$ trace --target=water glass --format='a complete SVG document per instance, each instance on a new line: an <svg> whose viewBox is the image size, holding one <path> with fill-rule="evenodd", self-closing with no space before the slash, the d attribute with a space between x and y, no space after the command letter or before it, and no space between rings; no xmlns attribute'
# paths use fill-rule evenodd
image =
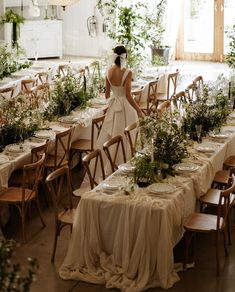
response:
<svg viewBox="0 0 235 292"><path fill-rule="evenodd" d="M200 143L201 143L201 138L202 130L202 126L200 123L199 125L195 125L196 132L197 138L197 142Z"/></svg>

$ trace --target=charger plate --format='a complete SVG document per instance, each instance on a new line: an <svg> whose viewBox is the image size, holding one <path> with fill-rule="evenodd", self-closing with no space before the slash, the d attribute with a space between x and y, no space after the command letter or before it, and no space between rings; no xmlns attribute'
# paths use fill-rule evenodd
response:
<svg viewBox="0 0 235 292"><path fill-rule="evenodd" d="M148 189L149 191L154 194L159 194L170 193L174 192L176 188L175 186L168 183L155 183L150 185L149 184Z"/></svg>

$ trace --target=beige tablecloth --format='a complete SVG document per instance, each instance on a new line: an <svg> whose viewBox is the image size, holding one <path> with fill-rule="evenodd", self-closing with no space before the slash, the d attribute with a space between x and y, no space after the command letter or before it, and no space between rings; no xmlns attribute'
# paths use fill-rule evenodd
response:
<svg viewBox="0 0 235 292"><path fill-rule="evenodd" d="M175 185L176 189L173 193L160 195L153 195L146 189L137 189L128 196L122 191L112 194L108 194L98 187L94 190L84 194L77 208L73 230L67 255L59 271L60 276L65 279L83 280L94 283L105 284L107 288L115 287L123 291L141 291L151 287L169 288L180 279L174 267L173 248L182 237L184 219L191 213L195 211L196 205L196 198L200 196L210 188L215 172L222 168L223 162L228 155L235 154L235 127L230 127L229 137L223 141L217 141L207 138L203 140L203 144L210 144L214 151L213 153L202 153L196 150L197 144L192 145L190 150L193 156L187 160L195 163L199 166L198 170L192 173L185 173L179 176L168 178L169 182Z"/></svg>

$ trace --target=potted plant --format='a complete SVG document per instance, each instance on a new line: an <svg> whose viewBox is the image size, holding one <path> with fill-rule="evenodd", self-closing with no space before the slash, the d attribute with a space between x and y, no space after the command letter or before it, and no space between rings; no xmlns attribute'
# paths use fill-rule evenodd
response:
<svg viewBox="0 0 235 292"><path fill-rule="evenodd" d="M165 13L167 4L167 0L160 0L150 11L149 7L148 9L145 16L145 26L144 24L145 32L145 37L148 42L149 42L152 54L152 62L158 65L163 65L161 64L167 65L169 62L169 57L170 47L163 44L165 30L166 30L164 21L165 19ZM159 62L160 59L160 64Z"/></svg>
<svg viewBox="0 0 235 292"><path fill-rule="evenodd" d="M18 43L19 31L19 24L24 23L25 19L23 16L21 16L13 10L11 9L10 9L6 11L4 15L0 17L0 22L1 24L8 23L12 23L12 46L17 48L19 47Z"/></svg>

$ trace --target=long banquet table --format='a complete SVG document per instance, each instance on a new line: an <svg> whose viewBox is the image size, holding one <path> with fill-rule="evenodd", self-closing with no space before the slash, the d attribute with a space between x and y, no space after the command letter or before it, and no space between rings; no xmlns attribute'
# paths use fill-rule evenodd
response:
<svg viewBox="0 0 235 292"><path fill-rule="evenodd" d="M83 195L77 208L69 248L65 259L59 271L60 275L63 279L69 279L82 280L99 284L105 284L107 288L117 288L123 291L141 291L153 287L171 288L175 282L179 281L179 277L174 266L173 248L183 236L183 224L186 217L195 211L197 199L210 188L215 172L222 168L223 162L228 156L235 153L235 124L233 120L222 130L227 132L228 138L223 140L218 140L210 138L203 138L203 144L210 145L214 148L214 153L204 153L196 151L197 143L191 146L189 150L192 156L186 160L198 164L198 169L194 172L181 174L167 179L168 182L175 186L175 192L156 195L151 194L148 188L142 188L136 189L128 194L122 190L107 194L100 185ZM118 170L114 175L122 180L129 178Z"/></svg>

